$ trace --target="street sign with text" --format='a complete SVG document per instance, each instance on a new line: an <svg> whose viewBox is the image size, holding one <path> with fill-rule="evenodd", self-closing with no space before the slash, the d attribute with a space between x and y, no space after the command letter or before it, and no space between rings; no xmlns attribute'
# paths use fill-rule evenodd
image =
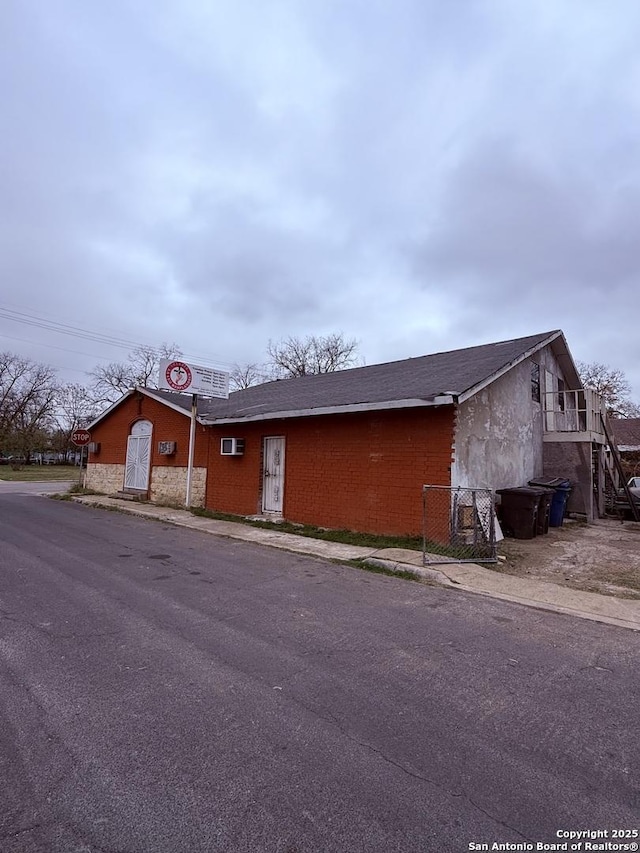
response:
<svg viewBox="0 0 640 853"><path fill-rule="evenodd" d="M90 443L91 439L91 434L89 431L82 429L77 429L72 432L71 437L71 442L77 446L82 447Z"/></svg>
<svg viewBox="0 0 640 853"><path fill-rule="evenodd" d="M215 397L228 398L229 392L229 374L225 372L206 367L184 362L177 359L162 359L160 362L158 388L208 397Z"/></svg>

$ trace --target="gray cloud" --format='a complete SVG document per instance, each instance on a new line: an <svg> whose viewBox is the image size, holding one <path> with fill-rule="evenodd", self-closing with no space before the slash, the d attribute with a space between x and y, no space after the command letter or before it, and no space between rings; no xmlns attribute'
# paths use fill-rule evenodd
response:
<svg viewBox="0 0 640 853"><path fill-rule="evenodd" d="M501 142L493 142L477 151L452 175L434 223L426 235L418 256L425 269L445 277L460 277L474 283L482 281L490 292L512 282L545 292L554 292L559 287L581 286L585 291L623 287L633 283L639 267L640 252L635 223L640 212L640 186L619 187L578 180L568 170L562 181L538 168Z"/></svg>
<svg viewBox="0 0 640 853"><path fill-rule="evenodd" d="M4 301L90 328L108 328L137 341L171 340L217 363L260 360L269 338L341 329L358 340L368 363L559 327L564 328L576 358L609 362L626 371L640 400L636 225L640 196L637 41L640 34L640 8L629 0L613 8L588 0L447 3L405 0L392 4L310 0L304 4L198 0L92 3L64 0L51 4L25 0L3 7L4 49L0 54L0 175L0 270ZM0 334L31 339L14 345L65 368L91 366L91 358L120 356L97 343L87 356L73 360L53 346L77 347L71 342L0 320Z"/></svg>

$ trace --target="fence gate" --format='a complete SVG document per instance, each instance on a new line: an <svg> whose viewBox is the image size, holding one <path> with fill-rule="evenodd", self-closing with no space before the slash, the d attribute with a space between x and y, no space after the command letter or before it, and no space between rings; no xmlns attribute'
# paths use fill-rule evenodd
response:
<svg viewBox="0 0 640 853"><path fill-rule="evenodd" d="M423 485L423 565L453 562L497 562L497 554L495 530L495 501L493 491L484 489L454 488L438 486Z"/></svg>

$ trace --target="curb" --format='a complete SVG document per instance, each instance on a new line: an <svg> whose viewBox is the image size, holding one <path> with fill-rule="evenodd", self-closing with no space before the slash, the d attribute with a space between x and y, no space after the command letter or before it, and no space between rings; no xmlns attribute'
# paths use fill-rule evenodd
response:
<svg viewBox="0 0 640 853"><path fill-rule="evenodd" d="M447 588L453 589L536 609L584 619L640 632L640 624L623 618L594 613L565 606L552 604L548 602L492 591L481 590L452 579L440 571L418 567L407 564L375 558L366 558L363 562L399 574L410 574L421 580Z"/></svg>
<svg viewBox="0 0 640 853"><path fill-rule="evenodd" d="M419 567L406 563L386 560L379 558L372 557L363 559L361 562L390 571L397 574L410 574L414 576L418 579L425 580L441 586L459 589L464 589L463 585L450 579L446 575L439 571L423 567Z"/></svg>
<svg viewBox="0 0 640 853"><path fill-rule="evenodd" d="M188 524L180 519L171 518L134 504L116 505L98 500L84 500L82 496L72 496L73 502L91 507L159 521L229 539L234 539L299 554L305 554L312 557L352 563L356 561L364 565L380 568L398 575L412 575L416 579L448 589L454 589L544 611L580 618L640 632L640 618L628 619L620 616L597 612L594 601L594 610L586 610L566 604L557 604L547 600L520 595L515 592L507 593L496 590L474 587L439 570L374 556L370 553L365 555L334 555L310 548L289 548L286 543L235 535L232 531L214 530L195 524ZM617 600L592 593L587 593L605 601L608 606ZM564 588L558 585L546 584L557 587L558 595L564 594ZM314 539L305 539L310 545ZM460 564L451 564L461 569Z"/></svg>

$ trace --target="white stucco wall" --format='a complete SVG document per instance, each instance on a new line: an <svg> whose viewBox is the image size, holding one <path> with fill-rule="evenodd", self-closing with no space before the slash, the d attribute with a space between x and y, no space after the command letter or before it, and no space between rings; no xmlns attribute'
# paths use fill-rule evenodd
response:
<svg viewBox="0 0 640 853"><path fill-rule="evenodd" d="M563 378L551 348L547 347L532 358L518 365L458 407L452 470L452 485L473 488L488 488L495 489L526 485L530 479L541 476L543 472L543 425L542 404L533 401L531 391L531 360L537 361L540 366L541 401L544 395L545 370Z"/></svg>

